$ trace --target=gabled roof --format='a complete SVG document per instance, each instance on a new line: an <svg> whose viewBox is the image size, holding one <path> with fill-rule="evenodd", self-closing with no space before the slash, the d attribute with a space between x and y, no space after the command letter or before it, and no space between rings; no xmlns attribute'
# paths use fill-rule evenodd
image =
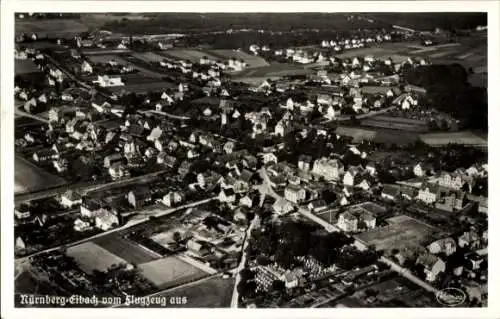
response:
<svg viewBox="0 0 500 319"><path fill-rule="evenodd" d="M392 185L384 185L384 187L382 191L382 194L385 194L396 197L397 196L398 196L400 192L400 188L398 186Z"/></svg>
<svg viewBox="0 0 500 319"><path fill-rule="evenodd" d="M428 253L422 253L418 258L416 262L417 264L421 264L428 269L433 267L440 259L440 258L432 254Z"/></svg>

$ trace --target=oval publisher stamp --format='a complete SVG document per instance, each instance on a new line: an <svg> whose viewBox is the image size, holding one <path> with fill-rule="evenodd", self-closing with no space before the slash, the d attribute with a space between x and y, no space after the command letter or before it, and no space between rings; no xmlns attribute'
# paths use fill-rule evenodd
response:
<svg viewBox="0 0 500 319"><path fill-rule="evenodd" d="M461 305L465 302L467 296L465 292L460 289L451 287L448 287L443 289L436 293L436 300L441 304L446 306L453 307Z"/></svg>

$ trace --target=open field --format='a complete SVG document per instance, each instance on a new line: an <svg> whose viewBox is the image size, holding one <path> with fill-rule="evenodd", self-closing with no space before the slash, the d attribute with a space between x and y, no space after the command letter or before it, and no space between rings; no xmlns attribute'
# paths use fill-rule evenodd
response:
<svg viewBox="0 0 500 319"><path fill-rule="evenodd" d="M336 134L352 137L354 142L369 141L378 143L391 144L407 144L412 143L418 140L418 133L416 132L404 131L392 129L384 128L374 128L372 129L367 127L365 128L345 126L338 126L336 129Z"/></svg>
<svg viewBox="0 0 500 319"><path fill-rule="evenodd" d="M126 264L125 260L113 254L101 247L91 242L87 242L82 244L74 246L68 247L66 254L71 257L73 257L80 267L85 273L90 274L95 270L103 271L107 271L112 265Z"/></svg>
<svg viewBox="0 0 500 319"><path fill-rule="evenodd" d="M208 275L208 274L193 266L180 260L176 257L167 257L138 265L138 268L141 269L143 276L159 288L163 289L199 279Z"/></svg>
<svg viewBox="0 0 500 319"><path fill-rule="evenodd" d="M282 77L291 76L303 76L313 74L314 72L313 70L300 66L282 63L274 63L267 66L256 68L250 68L233 74L231 80L235 82L240 82L252 85L258 85L267 79L275 80Z"/></svg>
<svg viewBox="0 0 500 319"><path fill-rule="evenodd" d="M395 117L380 116L376 116L366 119L362 120L361 124L364 126L378 127L405 131L422 132L426 132L428 129L427 125L425 121Z"/></svg>
<svg viewBox="0 0 500 319"><path fill-rule="evenodd" d="M49 187L53 187L64 184L67 182L60 177L52 174L38 167L20 156L16 155L15 160L15 186L14 190L15 194L27 192L31 192L44 189Z"/></svg>
<svg viewBox="0 0 500 319"><path fill-rule="evenodd" d="M354 236L369 245L375 245L377 249L388 250L396 248L407 248L413 246L422 244L433 236L441 232L441 230L412 218L404 215L402 215L387 219L390 225L383 227Z"/></svg>
<svg viewBox="0 0 500 319"><path fill-rule="evenodd" d="M87 58L93 63L99 63L103 64L107 63L112 60L113 60L117 63L122 65L126 65L131 64L117 55L92 55Z"/></svg>
<svg viewBox="0 0 500 319"><path fill-rule="evenodd" d="M27 271L23 271L15 280L14 287L16 294L27 294L50 295L56 295L59 293L53 289L48 283L41 281L34 277L31 273Z"/></svg>
<svg viewBox="0 0 500 319"><path fill-rule="evenodd" d="M214 50L209 52L217 56L220 56L227 60L231 58L240 59L248 63L248 68L258 68L262 67L269 66L269 64L266 60L261 57L252 55L241 51L231 50Z"/></svg>
<svg viewBox="0 0 500 319"><path fill-rule="evenodd" d="M455 144L470 145L482 147L487 147L488 143L487 138L477 135L472 132L462 131L464 132L453 132L433 133L421 134L420 139L425 143L431 146L441 146L446 145L451 143Z"/></svg>
<svg viewBox="0 0 500 319"><path fill-rule="evenodd" d="M15 33L16 35L36 33L40 37L62 37L71 36L78 33L86 32L89 29L84 24L77 20L73 19L49 19L45 20L16 20L15 25Z"/></svg>
<svg viewBox="0 0 500 319"><path fill-rule="evenodd" d="M113 235L101 237L92 242L98 245L119 257L125 260L130 263L135 264L139 264L149 262L159 258L155 254L145 249L137 244L118 235L113 234Z"/></svg>
<svg viewBox="0 0 500 319"><path fill-rule="evenodd" d="M138 59L142 60L146 62L151 62L158 63L166 59L165 58L165 57L161 55L151 52L134 52L130 54L130 55Z"/></svg>
<svg viewBox="0 0 500 319"><path fill-rule="evenodd" d="M127 84L125 86L107 87L108 90L114 93L118 93L124 91L128 93L132 92L137 94L141 94L146 93L150 91L163 91L166 89L173 89L177 87L175 84L168 82L147 82L143 83Z"/></svg>
<svg viewBox="0 0 500 319"><path fill-rule="evenodd" d="M212 55L208 52L204 52L192 49L175 49L171 50L163 51L162 53L177 59L187 60L193 62L199 62L201 58L205 56L206 57L212 60L221 60L220 57Z"/></svg>
<svg viewBox="0 0 500 319"><path fill-rule="evenodd" d="M15 75L20 75L36 73L41 73L41 72L31 60L23 60L15 59Z"/></svg>
<svg viewBox="0 0 500 319"><path fill-rule="evenodd" d="M197 285L173 290L161 295L168 298L172 297L183 296L187 297L187 303L184 305L177 305L178 307L191 308L226 308L230 306L234 284L234 278L225 279L218 277L213 277Z"/></svg>

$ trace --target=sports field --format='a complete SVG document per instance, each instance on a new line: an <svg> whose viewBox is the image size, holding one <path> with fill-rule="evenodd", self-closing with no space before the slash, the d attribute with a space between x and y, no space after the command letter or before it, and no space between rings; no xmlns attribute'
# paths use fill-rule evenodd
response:
<svg viewBox="0 0 500 319"><path fill-rule="evenodd" d="M160 295L168 298L180 296L186 296L188 302L184 305L177 305L178 307L191 308L226 308L230 306L234 284L234 279L232 278L224 279L219 277L215 277L206 280L201 283L196 285L178 289L175 289Z"/></svg>
<svg viewBox="0 0 500 319"><path fill-rule="evenodd" d="M207 273L175 257L167 257L138 265L138 268L142 271L142 275L160 289L164 289L199 279L208 275Z"/></svg>
<svg viewBox="0 0 500 319"><path fill-rule="evenodd" d="M15 194L35 191L64 184L67 182L62 178L52 174L37 166L18 155L15 156L15 185L14 190Z"/></svg>
<svg viewBox="0 0 500 319"><path fill-rule="evenodd" d="M389 250L396 248L406 248L422 244L434 235L441 233L441 230L435 227L431 226L405 215L400 215L387 220L390 225L383 227L354 236L369 245L375 245L376 249Z"/></svg>
<svg viewBox="0 0 500 319"><path fill-rule="evenodd" d="M80 267L85 273L90 274L95 270L103 271L107 271L112 265L127 264L125 260L113 254L107 250L91 242L87 242L82 244L70 247L67 249L66 254L71 257L73 257Z"/></svg>
<svg viewBox="0 0 500 319"><path fill-rule="evenodd" d="M130 263L139 264L149 262L159 258L156 254L144 248L133 242L118 235L114 235L104 236L92 241L96 244Z"/></svg>

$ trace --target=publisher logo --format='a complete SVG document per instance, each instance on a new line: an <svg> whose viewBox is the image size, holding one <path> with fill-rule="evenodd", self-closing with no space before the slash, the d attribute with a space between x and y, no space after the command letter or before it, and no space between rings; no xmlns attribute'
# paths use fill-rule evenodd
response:
<svg viewBox="0 0 500 319"><path fill-rule="evenodd" d="M436 293L436 298L439 303L446 306L452 307L461 305L465 302L466 298L466 293L458 288L453 288L449 287L443 289Z"/></svg>

